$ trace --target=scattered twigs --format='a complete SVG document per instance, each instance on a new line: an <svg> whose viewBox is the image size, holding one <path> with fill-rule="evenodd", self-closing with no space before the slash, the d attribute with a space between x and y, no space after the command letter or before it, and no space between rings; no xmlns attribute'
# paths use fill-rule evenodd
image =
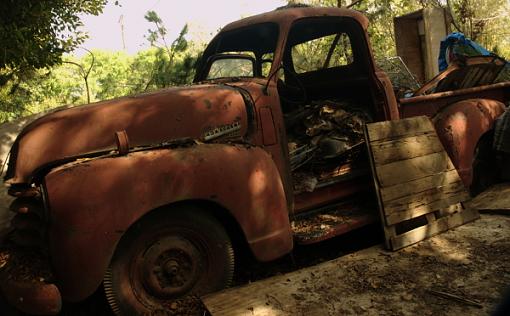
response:
<svg viewBox="0 0 510 316"><path fill-rule="evenodd" d="M461 297L460 296L445 292L433 290L426 290L430 293L436 296L441 297L446 299L450 299L463 303L467 305L474 306L478 308L483 308L483 305L475 301Z"/></svg>

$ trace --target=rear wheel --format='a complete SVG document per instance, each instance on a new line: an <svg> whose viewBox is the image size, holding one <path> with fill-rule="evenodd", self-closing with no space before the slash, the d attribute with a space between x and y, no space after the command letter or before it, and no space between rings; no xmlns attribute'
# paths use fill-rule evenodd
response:
<svg viewBox="0 0 510 316"><path fill-rule="evenodd" d="M106 295L112 309L118 315L135 315L150 314L164 310L174 302L188 295L199 295L216 291L225 288L231 283L234 267L234 255L230 239L218 221L204 210L188 206L177 210L158 211L145 217L128 230L120 242L105 277L104 283Z"/></svg>
<svg viewBox="0 0 510 316"><path fill-rule="evenodd" d="M472 182L470 188L470 194L474 197L496 182L498 178L498 171L496 157L492 144L494 135L493 129L482 136L479 141L475 150L474 158L472 167L473 173Z"/></svg>

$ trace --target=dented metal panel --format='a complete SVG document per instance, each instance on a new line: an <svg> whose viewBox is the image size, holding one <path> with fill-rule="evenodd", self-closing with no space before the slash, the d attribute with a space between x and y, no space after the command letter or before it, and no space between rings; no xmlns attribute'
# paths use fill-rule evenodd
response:
<svg viewBox="0 0 510 316"><path fill-rule="evenodd" d="M100 283L119 239L130 226L146 213L159 207L180 201L206 200L227 209L239 224L256 258L263 261L274 259L288 252L292 247L292 240L284 190L279 173L269 154L260 148L251 146L215 144L203 144L189 147L135 152L124 156L89 160L85 162L68 164L51 171L44 180L51 212L49 239L52 262L64 298L73 301L81 300L91 294Z"/></svg>
<svg viewBox="0 0 510 316"><path fill-rule="evenodd" d="M433 121L440 140L456 168L465 186L470 187L472 180L472 165L476 147L479 139L484 133L493 128L494 122L504 111L505 105L499 101L484 99L470 99L457 102L445 108L434 116Z"/></svg>

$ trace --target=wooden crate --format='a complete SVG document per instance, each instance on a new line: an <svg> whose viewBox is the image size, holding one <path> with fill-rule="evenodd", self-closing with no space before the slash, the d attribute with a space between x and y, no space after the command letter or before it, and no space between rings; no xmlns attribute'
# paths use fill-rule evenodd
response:
<svg viewBox="0 0 510 316"><path fill-rule="evenodd" d="M431 121L424 116L394 121L389 121L367 124L365 133L378 200L380 213L385 234L386 244L388 249L396 250L445 231L449 229L479 218L478 212L464 207L463 203L469 199L469 195L448 155L444 149L436 133Z"/></svg>

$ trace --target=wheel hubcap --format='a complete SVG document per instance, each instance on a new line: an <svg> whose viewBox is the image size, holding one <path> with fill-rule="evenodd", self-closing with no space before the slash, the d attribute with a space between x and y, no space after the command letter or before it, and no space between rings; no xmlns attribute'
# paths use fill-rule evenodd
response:
<svg viewBox="0 0 510 316"><path fill-rule="evenodd" d="M177 237L166 237L151 245L144 254L142 267L143 283L144 287L154 296L165 299L182 295L187 293L196 283L202 271L200 251L191 242L183 238Z"/></svg>

